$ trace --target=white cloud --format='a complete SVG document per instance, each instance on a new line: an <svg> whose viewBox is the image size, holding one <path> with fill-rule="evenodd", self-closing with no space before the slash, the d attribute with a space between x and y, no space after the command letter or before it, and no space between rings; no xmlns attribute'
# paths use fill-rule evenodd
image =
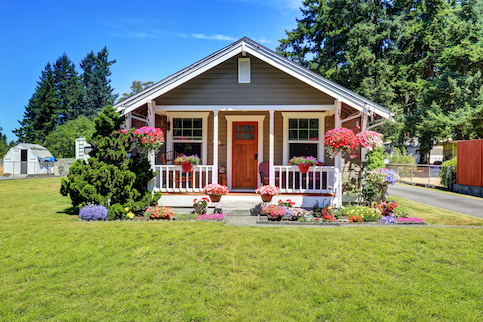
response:
<svg viewBox="0 0 483 322"><path fill-rule="evenodd" d="M235 41L238 39L233 37L219 34L208 36L204 34L198 33L196 34L191 34L191 36L198 39L217 40L222 40L220 41L226 40L231 41Z"/></svg>

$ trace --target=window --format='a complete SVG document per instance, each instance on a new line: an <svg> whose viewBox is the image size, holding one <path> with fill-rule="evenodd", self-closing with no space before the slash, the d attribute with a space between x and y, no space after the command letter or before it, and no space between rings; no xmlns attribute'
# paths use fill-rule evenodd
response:
<svg viewBox="0 0 483 322"><path fill-rule="evenodd" d="M318 141L319 133L319 119L298 119L291 118L289 121L289 141Z"/></svg>
<svg viewBox="0 0 483 322"><path fill-rule="evenodd" d="M317 158L318 154L318 144L314 143L291 143L289 144L290 148L290 158L294 156L312 156L316 158Z"/></svg>
<svg viewBox="0 0 483 322"><path fill-rule="evenodd" d="M174 150L178 153L188 155L186 156L192 155L196 155L201 158L202 157L202 153L201 148L202 144L200 143L195 143L189 142L191 143L174 143Z"/></svg>
<svg viewBox="0 0 483 322"><path fill-rule="evenodd" d="M239 58L238 61L238 82L241 83L250 83L251 79L250 70L250 58Z"/></svg>
<svg viewBox="0 0 483 322"><path fill-rule="evenodd" d="M202 118L173 118L173 140L202 140Z"/></svg>

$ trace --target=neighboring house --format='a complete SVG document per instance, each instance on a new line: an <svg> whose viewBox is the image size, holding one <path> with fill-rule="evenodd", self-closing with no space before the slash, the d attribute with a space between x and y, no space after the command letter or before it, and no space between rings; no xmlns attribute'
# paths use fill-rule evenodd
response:
<svg viewBox="0 0 483 322"><path fill-rule="evenodd" d="M10 174L11 175L17 175L21 174L28 175L51 174L53 173L53 164L54 158L48 149L38 144L34 144L20 143L9 149L9 150L4 157L4 175Z"/></svg>
<svg viewBox="0 0 483 322"><path fill-rule="evenodd" d="M282 192L303 195L302 206L311 206L317 200L321 204L328 200L337 205L341 200L341 172L360 163L360 155L355 159L330 159L324 149L324 135L327 130L342 126L352 128L356 131L369 129L368 120L378 123L370 128L392 119L392 114L386 109L308 70L247 38L243 38L114 106L126 119L127 127L155 126L164 130L166 141L162 152L150 160L158 174L153 187L164 193L200 192L205 184L219 181L219 166L226 170L227 184L231 191L252 192L265 180L259 173L260 164L264 163L268 173L264 173L268 183L279 186ZM166 161L173 151L177 153L196 154L202 159L191 175L182 174L181 167ZM301 175L296 166L288 166L288 160L295 155L312 155L321 162L319 166L311 168L307 175ZM167 194L163 194L162 201L166 202Z"/></svg>
<svg viewBox="0 0 483 322"><path fill-rule="evenodd" d="M421 156L419 152L419 143L417 139L407 139L405 143L404 147L406 151L406 155L412 154L417 164L420 162ZM448 159L444 159L444 149L443 145L439 144L438 145L434 145L429 154L429 164L433 164L436 162L441 162ZM386 144L385 152L392 155L393 149L393 145L393 143Z"/></svg>

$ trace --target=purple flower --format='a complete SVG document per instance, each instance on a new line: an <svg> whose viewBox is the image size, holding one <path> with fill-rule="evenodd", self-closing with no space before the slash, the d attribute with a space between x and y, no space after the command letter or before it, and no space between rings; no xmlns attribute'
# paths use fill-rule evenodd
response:
<svg viewBox="0 0 483 322"><path fill-rule="evenodd" d="M104 206L100 205L86 205L80 210L79 215L80 219L85 220L99 220L104 221L108 219L108 212L106 208Z"/></svg>
<svg viewBox="0 0 483 322"><path fill-rule="evenodd" d="M390 216L384 216L380 219L379 223L386 224L393 224L395 222L394 217Z"/></svg>

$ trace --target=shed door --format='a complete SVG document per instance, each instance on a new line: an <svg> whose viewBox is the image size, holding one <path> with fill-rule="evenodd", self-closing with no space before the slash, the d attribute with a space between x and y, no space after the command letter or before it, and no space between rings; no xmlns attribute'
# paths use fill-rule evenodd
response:
<svg viewBox="0 0 483 322"><path fill-rule="evenodd" d="M235 188L255 188L257 185L257 177L258 173L257 169L258 147L258 122L233 122L233 138L232 173L232 186Z"/></svg>
<svg viewBox="0 0 483 322"><path fill-rule="evenodd" d="M27 150L21 150L21 165L20 174L27 174L27 167L28 163L27 160Z"/></svg>

